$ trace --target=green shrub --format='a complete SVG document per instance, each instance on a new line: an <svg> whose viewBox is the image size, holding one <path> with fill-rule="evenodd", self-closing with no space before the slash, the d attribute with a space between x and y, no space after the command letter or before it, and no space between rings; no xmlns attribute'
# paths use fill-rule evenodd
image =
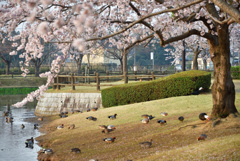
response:
<svg viewBox="0 0 240 161"><path fill-rule="evenodd" d="M232 66L231 69L231 74L234 79L240 79L240 66L234 66L236 67Z"/></svg>
<svg viewBox="0 0 240 161"><path fill-rule="evenodd" d="M109 107L119 105L129 104L133 103L146 101L178 96L188 95L198 88L203 87L203 89L209 89L211 82L211 73L203 71L190 70L192 71L188 71L182 72L175 74L159 79L149 82L140 82L121 85L108 88L101 90L102 102L103 107Z"/></svg>

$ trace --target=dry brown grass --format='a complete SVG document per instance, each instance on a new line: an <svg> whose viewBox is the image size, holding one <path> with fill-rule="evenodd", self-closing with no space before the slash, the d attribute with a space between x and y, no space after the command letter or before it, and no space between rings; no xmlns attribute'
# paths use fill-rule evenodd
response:
<svg viewBox="0 0 240 161"><path fill-rule="evenodd" d="M232 119L222 119L222 122L213 129L211 122L202 124L198 117L199 112L205 112L210 114L212 106L212 98L211 94L205 94L196 96L186 96L170 98L109 108L99 110L95 112L85 112L81 114L70 114L68 118L61 118L54 116L43 119L48 123L44 125L41 130L47 131L47 135L41 136L36 139L42 145L53 149L54 152L53 157L58 160L80 160L87 161L90 159L95 158L101 161L110 161L114 160L125 161L128 159L145 161L160 160L238 160L235 158L240 158L240 130L239 117ZM115 125L117 129L109 134L102 134L98 126L103 124L107 125L111 124ZM153 114L156 118L152 120L146 125L141 123L141 114ZM147 149L142 149L138 144L139 142L148 141L151 139L154 141L152 147ZM112 137L116 137L115 143L109 144L105 143L102 139L106 137ZM197 141L197 137L202 133L208 134L208 138L204 141ZM167 120L167 125L161 126L155 122L162 118ZM74 154L70 152L72 148L81 148L82 154ZM236 94L236 106L240 111L240 94ZM110 120L106 117L115 113L119 114L116 120ZM88 121L85 117L92 116L99 118L97 121ZM59 130L55 129L58 124L64 124L66 128ZM184 123L180 123L177 119L180 115L185 117ZM67 127L74 123L77 129L68 130ZM168 112L168 116L164 117L159 113ZM185 126L194 124L197 126ZM184 127L179 130L180 127Z"/></svg>

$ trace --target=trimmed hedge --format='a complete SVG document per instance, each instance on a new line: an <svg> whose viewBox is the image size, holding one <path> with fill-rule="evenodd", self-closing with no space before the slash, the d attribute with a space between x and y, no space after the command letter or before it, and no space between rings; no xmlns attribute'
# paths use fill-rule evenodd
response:
<svg viewBox="0 0 240 161"><path fill-rule="evenodd" d="M28 94L32 92L33 91L37 90L39 88L37 87L14 87L12 88L0 88L0 95L9 95L24 94ZM52 88L51 86L49 89Z"/></svg>
<svg viewBox="0 0 240 161"><path fill-rule="evenodd" d="M102 102L103 107L108 107L128 104L153 100L171 97L188 95L201 87L204 89L209 89L211 82L211 73L203 71L193 70L189 71L186 71L171 75L163 78L148 82L140 82L125 84L108 88L101 90Z"/></svg>
<svg viewBox="0 0 240 161"><path fill-rule="evenodd" d="M240 66L234 66L236 67L232 66L231 69L232 74L231 72L231 74L234 79L240 79Z"/></svg>

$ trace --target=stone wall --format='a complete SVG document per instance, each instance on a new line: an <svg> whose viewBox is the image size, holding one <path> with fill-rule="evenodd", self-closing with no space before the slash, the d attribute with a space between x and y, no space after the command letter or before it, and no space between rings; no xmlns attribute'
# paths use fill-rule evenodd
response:
<svg viewBox="0 0 240 161"><path fill-rule="evenodd" d="M37 106L35 110L35 115L39 116L59 114L61 112L67 112L65 111L71 112L71 110L80 110L84 111L88 108L92 108L96 107L100 108L102 105L101 97L101 93L44 93L39 101L38 100Z"/></svg>

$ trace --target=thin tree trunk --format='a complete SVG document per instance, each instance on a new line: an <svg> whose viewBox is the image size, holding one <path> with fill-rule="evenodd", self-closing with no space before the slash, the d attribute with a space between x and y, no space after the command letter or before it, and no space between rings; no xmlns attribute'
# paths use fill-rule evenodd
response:
<svg viewBox="0 0 240 161"><path fill-rule="evenodd" d="M77 63L77 75L79 76L81 73L81 68L82 62L81 61Z"/></svg>
<svg viewBox="0 0 240 161"><path fill-rule="evenodd" d="M206 59L203 59L203 70L207 70L207 63Z"/></svg>
<svg viewBox="0 0 240 161"><path fill-rule="evenodd" d="M221 28L218 28L218 43L217 45L213 43L209 43L211 56L214 66L214 80L213 84L211 88L213 100L213 107L211 115L212 118L221 117L226 117L231 113L238 113L238 112L235 106L235 87L233 82L232 79L230 71L231 64L230 63L230 47L229 36L228 25L226 24L221 26Z"/></svg>
<svg viewBox="0 0 240 161"><path fill-rule="evenodd" d="M123 59L124 58L120 59L120 65L121 67L120 68L122 69L120 69L123 74Z"/></svg>
<svg viewBox="0 0 240 161"><path fill-rule="evenodd" d="M183 39L183 45L184 49L182 55L182 71L186 71L185 64L186 66L185 55L186 57L185 48L185 41Z"/></svg>
<svg viewBox="0 0 240 161"><path fill-rule="evenodd" d="M39 72L40 66L37 64L35 64L35 77L39 77Z"/></svg>
<svg viewBox="0 0 240 161"><path fill-rule="evenodd" d="M128 74L127 63L127 54L125 53L121 54L123 55L123 68L124 82L125 84L128 83L127 72Z"/></svg>
<svg viewBox="0 0 240 161"><path fill-rule="evenodd" d="M12 62L8 61L4 64L6 64L6 75L9 75L10 73L9 74L10 70L10 63Z"/></svg>

